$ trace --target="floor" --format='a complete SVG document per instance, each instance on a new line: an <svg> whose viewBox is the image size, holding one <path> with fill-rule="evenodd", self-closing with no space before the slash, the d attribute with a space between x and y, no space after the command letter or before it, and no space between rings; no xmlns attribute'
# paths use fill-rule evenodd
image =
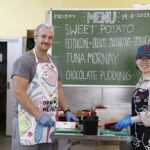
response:
<svg viewBox="0 0 150 150"><path fill-rule="evenodd" d="M80 149L85 150L105 150L103 149L108 150L119 150L119 145L115 144L110 144L112 145L106 144L108 145L103 144L99 144L97 141L97 143L93 144L95 143L92 144L91 142L90 146L88 142L88 144L84 143L85 144L81 143L80 145L75 145L71 146L70 150L82 150Z"/></svg>
<svg viewBox="0 0 150 150"><path fill-rule="evenodd" d="M11 137L0 134L0 150L11 150Z"/></svg>
<svg viewBox="0 0 150 150"><path fill-rule="evenodd" d="M4 118L0 117L0 150L11 150L11 137L10 136L6 136L6 135L5 132L6 134L5 122L4 124L5 120Z"/></svg>

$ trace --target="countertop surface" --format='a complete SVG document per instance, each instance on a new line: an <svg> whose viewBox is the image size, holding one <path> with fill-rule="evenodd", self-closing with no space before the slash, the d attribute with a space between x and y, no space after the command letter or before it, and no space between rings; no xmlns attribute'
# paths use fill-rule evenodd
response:
<svg viewBox="0 0 150 150"><path fill-rule="evenodd" d="M131 136L124 136L108 135L86 135L79 133L53 133L52 135L51 133L51 138L54 139L68 139L73 140L71 139L84 140L94 140L109 141L123 141L130 142L131 140Z"/></svg>

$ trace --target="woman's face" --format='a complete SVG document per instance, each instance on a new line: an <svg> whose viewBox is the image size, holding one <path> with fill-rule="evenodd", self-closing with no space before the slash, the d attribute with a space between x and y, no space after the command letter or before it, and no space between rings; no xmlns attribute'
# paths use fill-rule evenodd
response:
<svg viewBox="0 0 150 150"><path fill-rule="evenodd" d="M136 64L139 69L142 73L149 74L150 74L150 57L142 56L144 57L141 57L137 59L136 60Z"/></svg>

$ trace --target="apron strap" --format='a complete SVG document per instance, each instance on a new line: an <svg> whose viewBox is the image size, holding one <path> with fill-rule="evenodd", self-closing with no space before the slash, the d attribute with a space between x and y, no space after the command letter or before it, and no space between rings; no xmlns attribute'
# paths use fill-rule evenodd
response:
<svg viewBox="0 0 150 150"><path fill-rule="evenodd" d="M34 48L33 51L35 56L36 62L38 65L38 61L37 56ZM51 59L48 54L49 61L51 62Z"/></svg>
<svg viewBox="0 0 150 150"><path fill-rule="evenodd" d="M35 55L36 63L38 63L38 61L36 53L35 54L35 49L33 49L34 55Z"/></svg>

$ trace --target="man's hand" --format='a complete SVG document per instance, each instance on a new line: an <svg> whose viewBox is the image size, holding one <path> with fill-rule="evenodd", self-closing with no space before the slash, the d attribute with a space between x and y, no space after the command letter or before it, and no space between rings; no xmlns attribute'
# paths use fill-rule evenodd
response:
<svg viewBox="0 0 150 150"><path fill-rule="evenodd" d="M67 111L65 114L67 121L73 121L78 122L79 120L71 111Z"/></svg>
<svg viewBox="0 0 150 150"><path fill-rule="evenodd" d="M44 113L42 113L39 118L36 119L36 121L40 124L45 127L53 127L55 124L55 122L53 121L51 117Z"/></svg>

